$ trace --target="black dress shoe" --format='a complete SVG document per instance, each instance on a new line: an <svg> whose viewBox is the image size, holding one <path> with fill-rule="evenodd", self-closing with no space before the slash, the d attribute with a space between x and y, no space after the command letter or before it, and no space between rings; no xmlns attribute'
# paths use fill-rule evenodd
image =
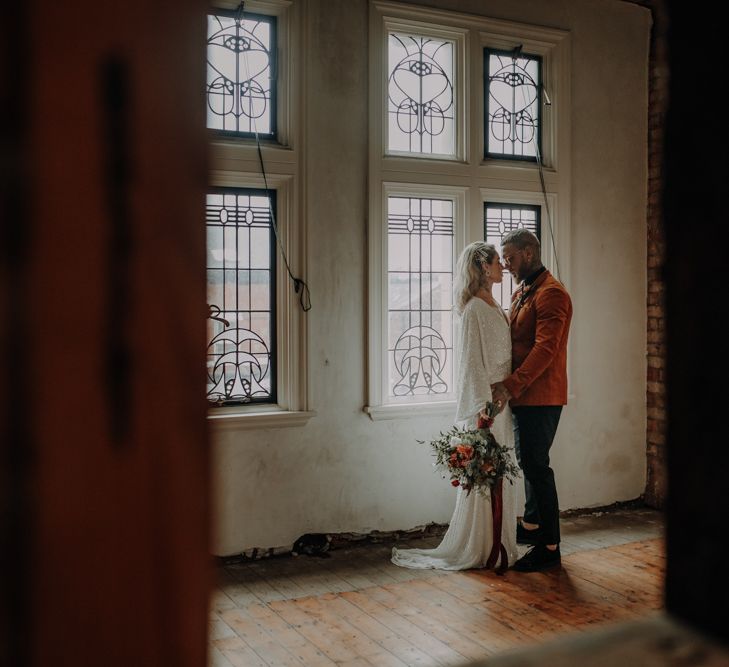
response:
<svg viewBox="0 0 729 667"><path fill-rule="evenodd" d="M539 538L541 532L539 528L530 530L525 528L519 521L517 524L516 538L517 544L528 545L535 545L539 543Z"/></svg>
<svg viewBox="0 0 729 667"><path fill-rule="evenodd" d="M512 566L514 570L522 572L531 572L540 571L552 567L561 565L561 557L559 547L555 550L549 550L545 545L538 545L533 547L521 558Z"/></svg>

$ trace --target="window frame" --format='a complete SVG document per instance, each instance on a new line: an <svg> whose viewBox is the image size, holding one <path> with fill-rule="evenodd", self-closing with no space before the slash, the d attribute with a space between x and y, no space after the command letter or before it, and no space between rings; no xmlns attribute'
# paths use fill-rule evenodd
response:
<svg viewBox="0 0 729 667"><path fill-rule="evenodd" d="M521 46L524 54L541 59L540 92L542 99L539 148L543 168L553 173L562 172L562 180L566 179L568 174L571 131L570 94L571 83L570 56L571 48L570 33L566 31L503 21L491 20L478 31L478 42L481 52L479 75L482 89L479 102L482 121L479 125L479 142L483 164L505 169L538 168L535 160L524 160L503 156L486 156L486 131L485 84L487 73L484 54L486 50L507 52ZM544 105L544 93L546 89L551 104Z"/></svg>
<svg viewBox="0 0 729 667"><path fill-rule="evenodd" d="M274 14L263 14L250 11L244 11L244 20L258 20L263 19L269 23L271 32L271 81L270 104L273 110L271 117L271 132L258 132L259 139L263 141L269 141L278 143L278 121L279 117L278 102L278 59L279 55L278 40L278 17ZM206 129L213 136L217 138L242 139L256 139L256 131L245 131L231 130L208 127L206 121ZM239 10L216 7L211 7L206 14L206 17L213 16L221 16L236 19ZM207 90L206 92L206 108L207 106Z"/></svg>
<svg viewBox="0 0 729 667"><path fill-rule="evenodd" d="M484 142L483 149L483 156L485 160L517 160L536 163L538 159L536 156L495 153L488 151L488 133L490 106L489 101L488 68L488 59L491 54L507 56L511 51L495 48L487 45L483 50L483 98L484 102L483 131ZM542 157L542 142L544 114L542 110L543 86L543 56L529 53L522 53L526 58L538 61L537 97L539 110L539 114L537 126L537 154Z"/></svg>
<svg viewBox="0 0 729 667"><path fill-rule="evenodd" d="M261 141L265 163L268 189L276 191L278 230L293 273L305 278L307 274L307 219L304 193L305 173L305 154L303 148L303 121L305 109L302 91L306 89L306 73L302 31L302 5L291 0L251 0L246 3L247 12L276 15L278 22L278 141ZM302 311L282 261L278 261L276 310L278 369L278 403L274 405L246 405L208 409L208 421L214 433L263 428L299 427L306 424L316 413L309 408L310 402L307 317ZM210 137L209 186L256 188L265 188L255 138ZM237 0L217 0L213 9L235 9L238 5Z"/></svg>
<svg viewBox="0 0 729 667"><path fill-rule="evenodd" d="M278 341L277 298L279 277L278 264L278 249L273 226L270 226L271 242L269 248L269 260L271 268L271 284L269 288L270 307L270 361L269 365L271 372L269 398L253 398L248 401L233 401L218 405L208 400L208 408L233 407L237 408L250 405L261 406L278 404ZM269 198L273 221L277 221L277 212L276 191L271 189L242 187L218 187L207 187L206 195L231 195L264 196ZM221 315L231 312L231 309L221 308ZM223 259L223 284L225 287L225 268ZM206 272L212 269L206 266ZM208 346L212 341L208 341Z"/></svg>
<svg viewBox="0 0 729 667"><path fill-rule="evenodd" d="M556 192L548 193L546 203L542 192L512 189L480 188L481 210L481 238L485 238L485 225L484 212L486 203L491 204L514 206L539 207L540 228L539 238L542 250L542 263L553 274L557 275L557 266L555 260L555 246L560 258L564 258L566 262L560 262L559 271L563 283L567 282L565 272L569 266L568 240L569 236L569 220L560 209L559 205L560 197ZM547 214L547 203L553 229L549 229L549 218ZM559 220L559 225L555 224L554 220Z"/></svg>
<svg viewBox="0 0 729 667"><path fill-rule="evenodd" d="M418 160L437 160L462 162L465 158L466 149L465 140L466 97L465 93L466 71L465 64L466 42L467 32L463 29L450 29L446 27L420 23L404 22L392 19L386 19L382 58L383 94L388 103L381 109L382 145L383 155L400 157ZM441 153L428 153L392 150L389 149L389 46L389 36L394 33L408 33L450 41L454 42L454 70L453 83L455 92L454 97L454 150L453 154Z"/></svg>
<svg viewBox="0 0 729 667"><path fill-rule="evenodd" d="M269 16L275 19L275 30L276 46L274 80L272 94L276 101L276 113L272 123L276 130L274 135L259 135L262 144L269 148L288 152L295 151L300 135L299 122L302 112L300 94L303 71L299 64L302 62L300 30L301 20L299 3L295 3L291 0L246 0L244 16ZM242 147L255 149L256 143L255 133L224 132L206 127L211 147L218 153L233 154ZM240 3L236 1L226 0L215 0L208 8L206 16L218 12L235 14Z"/></svg>
<svg viewBox="0 0 729 667"><path fill-rule="evenodd" d="M307 408L308 393L307 340L306 317L299 305L298 298L291 286L284 262L277 257L275 272L275 313L276 329L273 337L276 342L276 376L277 398L276 403L252 403L208 408L208 420L216 429L225 428L239 429L245 427L255 428L270 426L299 426L305 424L315 413ZM293 175L267 174L268 190L274 193L276 204L276 221L281 243L294 270L305 265L305 228L293 222L301 219L297 193L299 189L298 178ZM211 190L217 188L229 188L266 190L261 173L248 172L214 171L212 177Z"/></svg>
<svg viewBox="0 0 729 667"><path fill-rule="evenodd" d="M454 218L454 250L457 256L466 244L484 238L484 201L542 206L543 253L545 266L554 272L552 239L546 233L546 212L540 182L544 179L563 282L568 283L569 263L569 231L570 171L570 35L567 31L524 24L481 16L381 0L370 0L369 29L370 76L369 85L368 255L368 384L365 411L373 420L445 415L452 417L456 402L412 400L396 404L386 399L387 341L386 334L387 300L386 266L387 194L392 191L422 193L439 197L445 192L459 192L461 217ZM386 140L388 62L387 58L388 36L393 27L398 32L459 35L465 55L461 72L465 84L462 89L463 152L455 160L388 153ZM484 49L512 50L521 45L525 54L542 56L542 79L551 99L550 111L542 116L542 167L533 161L484 158Z"/></svg>
<svg viewBox="0 0 729 667"><path fill-rule="evenodd" d="M380 299L369 298L369 315L371 327L379 329L376 337L370 337L369 353L372 360L374 354L379 361L379 365L369 363L370 405L366 411L372 416L396 415L404 409L451 409L455 404L454 392L441 396L418 396L416 400L388 396L389 359L388 328L388 231L386 226L382 226L376 238L370 237L370 254L378 247L381 260L379 264L379 275L370 274L370 295L374 294L373 289L379 291ZM388 217L388 201L390 197L401 197L447 199L453 202L453 259L454 273L458 250L465 238L465 229L462 222L465 218L465 209L467 205L464 189L459 187L435 186L411 183L384 183L381 192L381 214L386 224Z"/></svg>

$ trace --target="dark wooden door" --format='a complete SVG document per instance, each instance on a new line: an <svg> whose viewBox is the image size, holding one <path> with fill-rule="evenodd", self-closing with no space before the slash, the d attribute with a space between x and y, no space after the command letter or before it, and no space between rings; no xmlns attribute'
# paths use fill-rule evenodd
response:
<svg viewBox="0 0 729 667"><path fill-rule="evenodd" d="M210 561L207 550L209 501L204 394L204 186L206 177L203 94L204 82L205 6L191 0L127 0L123 3L39 0L0 8L2 139L0 219L0 436L3 442L0 469L2 587L0 603L0 665L203 665Z"/></svg>

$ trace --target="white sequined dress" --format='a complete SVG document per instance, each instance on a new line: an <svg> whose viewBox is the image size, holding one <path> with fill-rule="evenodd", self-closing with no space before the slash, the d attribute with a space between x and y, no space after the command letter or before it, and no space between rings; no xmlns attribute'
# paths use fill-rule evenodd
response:
<svg viewBox="0 0 729 667"><path fill-rule="evenodd" d="M456 420L461 426L474 427L479 410L492 398L490 385L505 378L511 371L511 341L508 323L501 308L489 305L480 298L474 297L467 304L459 321L458 340L459 358L457 380L457 405ZM490 498L475 492L468 494L458 487L456 505L447 530L439 546L433 549L393 549L392 562L399 566L422 569L459 570L484 567L492 548L493 519ZM501 540L506 549L510 566L518 557L516 538L516 500L515 487L506 480L503 484L503 515ZM496 417L491 430L498 442L510 448L513 457L514 438L511 411L508 407Z"/></svg>

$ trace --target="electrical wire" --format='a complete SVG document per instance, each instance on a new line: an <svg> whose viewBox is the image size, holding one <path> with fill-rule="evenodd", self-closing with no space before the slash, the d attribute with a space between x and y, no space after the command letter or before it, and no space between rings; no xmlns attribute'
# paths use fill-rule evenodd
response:
<svg viewBox="0 0 729 667"><path fill-rule="evenodd" d="M560 268L555 240L551 214L544 175L543 163L536 131L532 140L534 145L536 161L538 169L541 191L543 196L548 228L550 233L552 252L555 262L555 266L558 280L561 280ZM544 84L540 83L538 90L538 99L541 107L543 96L546 100L546 106L551 107L551 101L544 88ZM521 55L523 45L519 45L513 50L512 57L512 61L515 67L517 58ZM526 94L523 86L522 93L524 108L527 108Z"/></svg>
<svg viewBox="0 0 729 667"><path fill-rule="evenodd" d="M294 286L294 290L299 296L299 302L303 311L308 312L312 307L310 295L310 290L306 282L301 278L294 276L291 270L290 265L279 234L278 227L269 194L267 199L272 228L288 275ZM264 188L268 195L269 191L260 138L258 131L256 118L252 115L253 128L255 136L258 157L261 171L264 182ZM245 20L244 9L245 2L241 1L238 8L237 15L237 23L240 24ZM246 80L250 80L247 57L243 57L243 61L245 69Z"/></svg>

